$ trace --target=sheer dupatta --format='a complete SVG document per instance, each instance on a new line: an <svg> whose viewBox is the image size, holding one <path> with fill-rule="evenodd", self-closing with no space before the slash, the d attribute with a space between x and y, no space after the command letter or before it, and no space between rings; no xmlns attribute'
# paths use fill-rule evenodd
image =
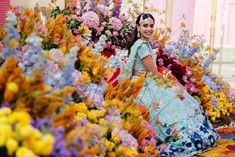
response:
<svg viewBox="0 0 235 157"><path fill-rule="evenodd" d="M131 47L131 51L129 56L127 62L123 68L123 70L122 68L119 76L118 79L119 86L121 84L123 80L127 79L131 79L133 73L133 69L136 57L137 51L146 41L141 40L137 40L133 46Z"/></svg>

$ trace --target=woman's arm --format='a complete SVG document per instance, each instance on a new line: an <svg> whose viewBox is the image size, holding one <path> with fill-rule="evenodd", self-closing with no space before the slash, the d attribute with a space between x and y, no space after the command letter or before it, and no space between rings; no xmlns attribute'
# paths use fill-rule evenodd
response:
<svg viewBox="0 0 235 157"><path fill-rule="evenodd" d="M142 57L142 62L144 66L148 73L149 72L153 72L151 73L156 74L157 73L157 69L156 65L155 65L151 55L149 55L147 56L143 58Z"/></svg>

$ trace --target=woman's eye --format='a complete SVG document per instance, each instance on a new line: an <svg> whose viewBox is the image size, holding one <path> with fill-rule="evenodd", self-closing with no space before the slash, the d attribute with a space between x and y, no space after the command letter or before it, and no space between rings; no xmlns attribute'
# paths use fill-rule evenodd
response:
<svg viewBox="0 0 235 157"><path fill-rule="evenodd" d="M145 27L148 27L148 25L146 24L142 25Z"/></svg>
<svg viewBox="0 0 235 157"><path fill-rule="evenodd" d="M155 27L153 26L155 25L150 25L151 28Z"/></svg>

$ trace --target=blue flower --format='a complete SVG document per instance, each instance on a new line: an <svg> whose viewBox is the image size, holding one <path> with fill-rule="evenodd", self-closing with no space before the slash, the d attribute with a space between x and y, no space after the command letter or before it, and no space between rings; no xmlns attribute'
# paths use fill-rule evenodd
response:
<svg viewBox="0 0 235 157"><path fill-rule="evenodd" d="M200 130L204 132L205 133L209 133L206 127L202 126L200 126Z"/></svg>
<svg viewBox="0 0 235 157"><path fill-rule="evenodd" d="M186 147L191 147L192 145L192 143L188 143L187 142Z"/></svg>
<svg viewBox="0 0 235 157"><path fill-rule="evenodd" d="M19 31L13 26L16 24L17 24L17 20L15 14L11 12L10 11L7 15L6 19L7 23L5 25L5 29L7 33L7 35L4 39L4 44L5 42L6 47L3 51L2 57L4 58L2 59L7 59L9 56L14 55L18 60L17 52L17 48L13 48L10 46L10 42L13 40L15 40L17 42L19 41L20 37Z"/></svg>
<svg viewBox="0 0 235 157"><path fill-rule="evenodd" d="M197 150L201 150L203 145L203 141L201 137L198 133L194 132L194 133L190 138L193 143L193 144L196 149Z"/></svg>
<svg viewBox="0 0 235 157"><path fill-rule="evenodd" d="M41 46L42 39L41 38L34 35L29 37L26 40L26 42L29 47L25 53L23 55L24 60L21 60L18 65L22 68L26 76L28 76L30 75L32 70L34 69L38 69L42 67L43 66L47 65L48 63L43 56L44 55Z"/></svg>
<svg viewBox="0 0 235 157"><path fill-rule="evenodd" d="M166 134L170 135L170 134L172 131L173 130L169 128L166 130Z"/></svg>
<svg viewBox="0 0 235 157"><path fill-rule="evenodd" d="M215 142L215 137L212 135L211 134L208 138L210 142L210 146L214 146Z"/></svg>

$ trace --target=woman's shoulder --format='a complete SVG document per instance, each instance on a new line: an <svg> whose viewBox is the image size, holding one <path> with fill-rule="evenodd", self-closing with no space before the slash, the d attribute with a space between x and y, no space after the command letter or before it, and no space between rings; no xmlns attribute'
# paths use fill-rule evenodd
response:
<svg viewBox="0 0 235 157"><path fill-rule="evenodd" d="M142 39L137 39L135 43L134 43L132 47L139 47L145 45L147 46L148 44L148 42Z"/></svg>

